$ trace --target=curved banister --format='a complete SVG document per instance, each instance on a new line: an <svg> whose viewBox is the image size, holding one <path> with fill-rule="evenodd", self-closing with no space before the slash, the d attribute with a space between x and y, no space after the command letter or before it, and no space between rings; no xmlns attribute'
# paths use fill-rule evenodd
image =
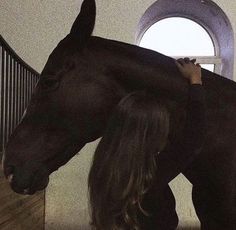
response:
<svg viewBox="0 0 236 230"><path fill-rule="evenodd" d="M39 73L30 66L20 58L4 39L0 34L0 152L2 151L9 137L21 119L25 109L29 102L35 86L39 78Z"/></svg>
<svg viewBox="0 0 236 230"><path fill-rule="evenodd" d="M0 36L0 45L2 45L8 52L9 50L9 53L23 65L28 69L37 75L39 75L39 73L30 66L18 55L17 54L10 46L5 40L2 36L1 34Z"/></svg>

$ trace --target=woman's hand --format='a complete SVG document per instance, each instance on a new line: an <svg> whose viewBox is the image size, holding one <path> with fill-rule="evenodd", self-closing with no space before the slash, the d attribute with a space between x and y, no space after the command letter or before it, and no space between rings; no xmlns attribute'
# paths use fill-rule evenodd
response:
<svg viewBox="0 0 236 230"><path fill-rule="evenodd" d="M190 82L190 84L202 84L201 75L201 66L197 63L195 66L196 59L191 60L188 58L181 59L183 58L176 60L175 62L178 68L184 77L188 79Z"/></svg>

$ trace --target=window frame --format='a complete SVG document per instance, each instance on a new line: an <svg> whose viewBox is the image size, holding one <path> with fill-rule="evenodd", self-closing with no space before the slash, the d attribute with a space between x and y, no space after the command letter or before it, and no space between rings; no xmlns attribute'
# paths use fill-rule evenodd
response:
<svg viewBox="0 0 236 230"><path fill-rule="evenodd" d="M215 49L215 56L207 56L189 57L192 58L196 58L198 63L205 64L215 64L214 72L220 75L222 75L230 79L233 79L234 51L234 41L233 30L230 22L228 18L221 8L217 4L210 0L203 0L199 1L193 0L159 0L152 4L145 12L141 18L139 22L138 27L135 38L135 42L138 46L144 34L152 25L161 20L172 17L179 17L188 19L193 21L197 23L204 28L211 38ZM182 56L172 58L179 58Z"/></svg>

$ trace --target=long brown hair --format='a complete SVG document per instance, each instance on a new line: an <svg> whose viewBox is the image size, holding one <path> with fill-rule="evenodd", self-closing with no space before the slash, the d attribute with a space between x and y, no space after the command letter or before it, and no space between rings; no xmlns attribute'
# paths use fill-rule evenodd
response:
<svg viewBox="0 0 236 230"><path fill-rule="evenodd" d="M169 130L169 113L164 103L155 96L144 91L138 91L130 94L123 98L115 109L109 121L105 133L97 147L94 156L88 180L91 215L91 224L94 230L113 230L140 229L137 213L141 211L145 215L150 215L141 206L142 199L144 195L151 187L156 174L157 165L156 160L156 156L165 146Z"/></svg>

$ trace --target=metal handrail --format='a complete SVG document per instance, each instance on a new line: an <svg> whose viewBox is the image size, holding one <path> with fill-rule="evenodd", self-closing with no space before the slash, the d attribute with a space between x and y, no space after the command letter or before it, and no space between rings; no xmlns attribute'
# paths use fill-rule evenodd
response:
<svg viewBox="0 0 236 230"><path fill-rule="evenodd" d="M36 71L20 58L16 53L3 38L0 34L0 153L2 151L9 138L9 137L20 121L22 117L23 113L29 102L35 86L39 78L39 73Z"/></svg>

